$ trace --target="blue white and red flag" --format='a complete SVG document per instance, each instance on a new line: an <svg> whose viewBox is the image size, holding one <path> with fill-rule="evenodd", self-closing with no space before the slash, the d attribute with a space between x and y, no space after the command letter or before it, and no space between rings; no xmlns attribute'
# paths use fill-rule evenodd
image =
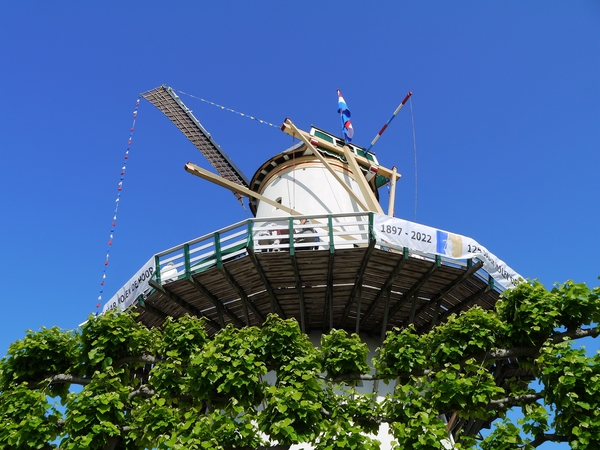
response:
<svg viewBox="0 0 600 450"><path fill-rule="evenodd" d="M351 121L350 120L351 114L345 101L342 95L340 89L337 90L338 96L338 113L340 113L342 124L342 129L346 142L351 142L354 132Z"/></svg>

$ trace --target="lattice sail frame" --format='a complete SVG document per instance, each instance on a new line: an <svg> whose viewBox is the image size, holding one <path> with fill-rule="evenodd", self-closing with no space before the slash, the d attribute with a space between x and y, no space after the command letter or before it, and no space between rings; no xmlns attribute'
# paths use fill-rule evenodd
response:
<svg viewBox="0 0 600 450"><path fill-rule="evenodd" d="M142 97L147 100L164 113L206 158L209 162L216 170L220 176L234 183L247 187L249 187L249 182L242 172L233 162L213 139L209 132L204 128L188 107L184 104L171 87L164 85L141 94ZM241 202L242 195L234 192L235 197Z"/></svg>

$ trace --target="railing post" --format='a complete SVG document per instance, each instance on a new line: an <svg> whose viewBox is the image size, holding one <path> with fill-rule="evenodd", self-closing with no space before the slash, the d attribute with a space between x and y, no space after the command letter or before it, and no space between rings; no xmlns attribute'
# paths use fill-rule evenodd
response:
<svg viewBox="0 0 600 450"><path fill-rule="evenodd" d="M156 280L157 284L162 285L161 281L161 277L160 262L158 255L155 255L155 268Z"/></svg>
<svg viewBox="0 0 600 450"><path fill-rule="evenodd" d="M334 245L333 225L332 224L332 214L328 215L328 223L329 243L329 247L330 253L334 253L335 248Z"/></svg>
<svg viewBox="0 0 600 450"><path fill-rule="evenodd" d="M368 217L369 223L368 236L368 240L370 241L374 239L375 239L375 235L373 227L374 221L374 214L373 212L369 212Z"/></svg>
<svg viewBox="0 0 600 450"><path fill-rule="evenodd" d="M221 249L220 236L218 232L214 232L214 236L215 252L217 264L217 269L221 269L223 265L222 258Z"/></svg>
<svg viewBox="0 0 600 450"><path fill-rule="evenodd" d="M191 268L190 259L189 244L186 243L184 246L184 253L185 273L185 278L190 280L191 276Z"/></svg>
<svg viewBox="0 0 600 450"><path fill-rule="evenodd" d="M250 248L253 252L254 248L253 231L253 222L252 220L248 220L247 225L247 231L248 235L247 240L247 248Z"/></svg>
<svg viewBox="0 0 600 450"><path fill-rule="evenodd" d="M294 220L292 216L290 216L289 219L288 234L289 232L289 252L292 257L294 254L294 227L293 220Z"/></svg>

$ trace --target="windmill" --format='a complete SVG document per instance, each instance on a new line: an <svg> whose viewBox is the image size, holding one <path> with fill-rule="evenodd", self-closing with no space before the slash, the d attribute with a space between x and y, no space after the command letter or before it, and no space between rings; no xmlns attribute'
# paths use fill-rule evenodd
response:
<svg viewBox="0 0 600 450"><path fill-rule="evenodd" d="M301 140L302 144L285 156L281 162L274 158L268 163L273 167L279 166L278 170L296 163L295 158L313 156L328 172L327 176L333 178L362 211L383 212L376 197L378 187L376 181L384 185L391 177L394 183L400 177L395 171L379 166L374 156L353 145L345 145L338 139L314 127L309 134L299 129L287 118L281 128L284 132ZM261 195L261 190L265 190L260 175L254 177L251 187L246 176L242 173L178 96L172 88L163 85L141 95L165 114L206 158L219 175L217 176L191 163L186 164L185 168L188 172L230 189L239 201L243 197L248 197L254 213L260 215L257 204L264 202L289 214L302 215L282 202L275 204L275 200L267 195ZM356 186L349 186L348 179L344 180L344 172L335 168L321 152L331 152L346 160L354 173L365 173L367 177L359 176L352 176L352 183ZM304 212L314 214L316 210L308 203ZM261 174L266 169L261 168Z"/></svg>
<svg viewBox="0 0 600 450"><path fill-rule="evenodd" d="M178 317L189 314L205 318L208 331L213 334L230 324L239 327L261 325L269 313L297 320L303 332L313 336L337 328L359 333L373 351L391 328L413 326L420 332L426 332L453 314L477 305L484 309L493 308L501 292L518 275L484 248L468 238L392 217L393 199L386 216L379 204L377 190L389 181L393 191L400 176L395 169L382 166L374 154L316 127L307 132L299 129L289 118L284 121L280 130L300 140L297 144L271 157L259 167L251 179L247 179L171 88L163 85L141 95L166 115L203 154L218 174L187 162L185 171L233 191L238 200L247 197L255 217L229 226L154 255L103 308L135 309L139 320L149 327L160 326L168 316ZM507 360L498 365L497 380L529 375L514 360ZM468 434L475 434L486 424L476 419L456 419L451 426ZM383 396L394 387L365 382L361 390Z"/></svg>

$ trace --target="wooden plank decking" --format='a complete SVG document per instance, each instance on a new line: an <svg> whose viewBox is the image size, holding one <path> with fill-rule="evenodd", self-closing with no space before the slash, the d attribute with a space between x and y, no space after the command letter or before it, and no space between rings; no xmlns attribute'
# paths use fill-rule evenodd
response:
<svg viewBox="0 0 600 450"><path fill-rule="evenodd" d="M379 335L382 328L404 327L412 322L419 331L426 331L433 325L446 319L449 314L477 305L485 309L493 308L499 294L478 273L468 273L468 268L433 259L408 256L400 252L392 252L379 248L360 247L336 250L332 253L328 250L297 251L294 256L284 251L247 254L216 267L191 275L191 279L184 278L165 283L149 295L143 304L134 308L140 315L138 320L151 327L160 326L166 316L178 317L196 312L210 319L208 326L211 334L230 322L237 326L260 325L268 314L277 313L286 318L296 318L300 324L304 305L305 331L316 330L328 331L331 327ZM383 324L388 304L387 322Z"/></svg>

